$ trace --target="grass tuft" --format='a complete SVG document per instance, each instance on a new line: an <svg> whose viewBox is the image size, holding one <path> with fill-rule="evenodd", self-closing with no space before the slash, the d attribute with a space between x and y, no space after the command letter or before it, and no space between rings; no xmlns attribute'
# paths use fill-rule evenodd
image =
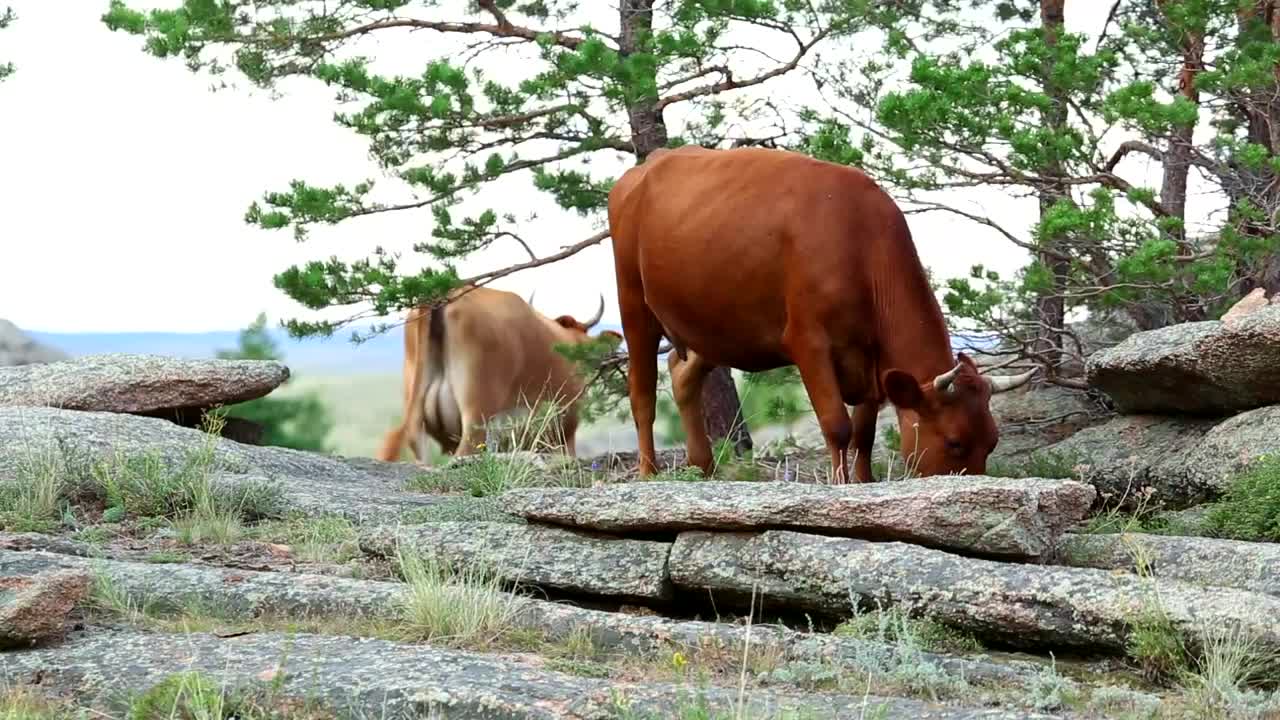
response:
<svg viewBox="0 0 1280 720"><path fill-rule="evenodd" d="M398 547L395 559L397 567L408 587L404 598L403 617L411 632L426 641L435 641L458 647L482 647L494 643L512 630L516 596L504 591L501 579L479 562L455 569L432 555Z"/></svg>

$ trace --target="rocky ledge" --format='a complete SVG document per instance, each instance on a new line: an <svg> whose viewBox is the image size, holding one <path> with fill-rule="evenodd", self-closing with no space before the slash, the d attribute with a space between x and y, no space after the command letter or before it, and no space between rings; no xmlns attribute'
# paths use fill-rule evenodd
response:
<svg viewBox="0 0 1280 720"><path fill-rule="evenodd" d="M1092 486L1068 480L1016 479L959 476L929 478L904 482L836 486L773 482L746 483L726 481L625 483L596 488L536 488L507 491L499 500L504 510L532 521L615 533L672 532L695 529L721 530L786 529L873 539L898 540L977 554L1034 560L1053 547L1059 535L1085 517L1097 494Z"/></svg>

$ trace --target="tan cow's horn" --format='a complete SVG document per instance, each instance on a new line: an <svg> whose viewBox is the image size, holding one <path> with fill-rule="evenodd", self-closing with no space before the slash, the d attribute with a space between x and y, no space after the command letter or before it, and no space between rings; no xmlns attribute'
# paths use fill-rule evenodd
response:
<svg viewBox="0 0 1280 720"><path fill-rule="evenodd" d="M605 307L605 298L601 292L599 307L595 315L589 320L584 323L585 327L589 329L593 328L602 319Z"/></svg>
<svg viewBox="0 0 1280 720"><path fill-rule="evenodd" d="M1017 388L1027 383L1038 370L1034 368L1022 374L1011 376L984 376L990 385L992 395Z"/></svg>
<svg viewBox="0 0 1280 720"><path fill-rule="evenodd" d="M533 306L533 301L536 294L536 289L531 292L531 293L527 300L528 305L532 308Z"/></svg>
<svg viewBox="0 0 1280 720"><path fill-rule="evenodd" d="M935 377L933 382L935 390L945 393L950 391L953 382L961 370L962 364L958 362L955 367L948 371Z"/></svg>

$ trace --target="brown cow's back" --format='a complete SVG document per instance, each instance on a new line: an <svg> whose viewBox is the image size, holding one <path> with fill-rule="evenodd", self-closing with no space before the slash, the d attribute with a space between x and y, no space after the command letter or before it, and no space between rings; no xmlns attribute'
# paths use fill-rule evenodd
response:
<svg viewBox="0 0 1280 720"><path fill-rule="evenodd" d="M794 305L814 314L834 337L866 349L876 341L873 289L901 262L918 262L907 229L891 199L861 172L793 153L753 148L727 152L695 148L682 148L651 156L644 164L628 171L621 182L619 209L611 224L620 230L613 239L618 263L633 263L645 290L646 300L674 342L691 346L711 363L753 371L790 364L782 343L789 316L785 298L797 299ZM951 358L941 357L944 370Z"/></svg>

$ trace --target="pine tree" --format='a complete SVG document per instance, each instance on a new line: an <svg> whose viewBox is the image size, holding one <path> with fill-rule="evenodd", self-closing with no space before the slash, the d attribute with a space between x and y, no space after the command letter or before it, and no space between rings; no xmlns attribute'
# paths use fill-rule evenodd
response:
<svg viewBox="0 0 1280 720"><path fill-rule="evenodd" d="M1260 2L1236 16L1236 0L1121 0L1114 4L1107 26L1124 30L1092 38L1064 31L1065 14L1078 5L1060 0L1015 0L967 7L953 0L926 0L930 12L894 17L884 24L886 53L868 62L847 61L828 75L833 107L805 112L813 126L803 148L817 155L861 166L895 188L910 212L945 211L992 228L1031 256L1031 262L1009 280L977 263L968 277L947 280L944 304L953 321L999 332L1009 349L1042 364L1053 382L1082 388L1082 381L1061 371L1069 364L1077 368L1085 348L1064 321L1074 309L1105 317L1119 312L1141 329L1217 316L1250 286L1275 283L1276 211L1274 144L1260 132L1274 96L1277 47L1272 33L1273 3ZM948 205L938 191L993 186L1038 199L1038 222L1027 232L1003 227L990 217ZM1194 237L1186 230L1187 173L1191 165L1217 173L1229 219L1213 233ZM1161 188L1145 187L1120 161L1137 151L1163 164ZM1211 93L1217 135L1199 139L1194 133ZM1118 143L1109 139L1124 131L1142 138Z"/></svg>
<svg viewBox="0 0 1280 720"><path fill-rule="evenodd" d="M182 57L192 69L223 77L232 66L258 87L273 88L283 78L306 77L325 84L360 108L334 116L337 123L368 138L372 157L411 188L413 197L397 204L372 201L373 180L322 188L300 180L250 206L245 220L266 229L291 228L301 241L310 226L379 213L429 211L434 221L431 240L414 247L441 265L412 274L399 272L397 258L377 247L368 259L350 263L334 258L288 268L275 277L276 286L308 308L368 306L341 322L286 322L293 335L326 334L355 319L382 316L440 298L461 281L481 283L566 258L607 238L606 230L549 254L535 255L516 218L492 208L462 216L458 206L467 196L500 203L499 193L485 190L504 177L524 174L560 208L601 219L615 174L592 174L591 161L622 156L640 162L655 149L693 142L708 146L764 142L777 135L780 114L769 101L728 94L798 72L820 44L850 29L845 3L784 0L618 0L616 13L566 0L478 0L443 4L429 0L289 0L186 0L174 9L140 12L114 0L103 19L110 28L144 36L146 51L160 58ZM416 75L383 75L353 47L361 40L409 33L429 49L449 41L468 41L467 46L441 53ZM738 449L750 447L731 375L723 367L711 376L704 392L708 428L714 441L736 428ZM530 256L527 261L460 279L451 262L501 240L518 242ZM518 82L498 82L478 65L484 59L527 70ZM770 128L757 137L744 137L743 127ZM679 112L686 116L677 133L668 128ZM776 61L768 51L784 45Z"/></svg>
<svg viewBox="0 0 1280 720"><path fill-rule="evenodd" d="M262 428L261 444L265 445L328 453L327 437L333 427L333 421L320 398L311 392L290 397L263 397L222 408L223 415L243 419L256 424ZM215 356L225 359L282 360L283 356L266 328L267 319L265 314L259 314L253 323L239 333L237 349L231 350L218 350Z"/></svg>
<svg viewBox="0 0 1280 720"><path fill-rule="evenodd" d="M18 18L11 7L0 8L0 30L7 28ZM13 74L15 69L12 63L4 62L0 62L0 81L1 81Z"/></svg>

